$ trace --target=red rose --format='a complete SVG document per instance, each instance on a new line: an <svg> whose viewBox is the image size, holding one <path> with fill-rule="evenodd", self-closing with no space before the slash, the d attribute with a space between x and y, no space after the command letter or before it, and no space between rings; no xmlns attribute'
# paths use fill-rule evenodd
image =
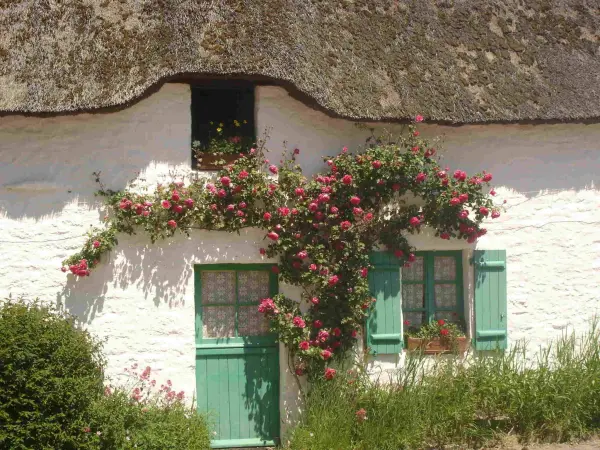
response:
<svg viewBox="0 0 600 450"><path fill-rule="evenodd" d="M337 275L333 275L328 279L328 283L331 287L332 286L336 285L339 281L339 277Z"/></svg>
<svg viewBox="0 0 600 450"><path fill-rule="evenodd" d="M274 241L277 241L279 239L279 235L273 231L272 231L267 234L267 236L268 238Z"/></svg>
<svg viewBox="0 0 600 450"><path fill-rule="evenodd" d="M313 323L313 327L316 329L320 329L323 325L322 321L320 320L315 320Z"/></svg>
<svg viewBox="0 0 600 450"><path fill-rule="evenodd" d="M261 255L265 255L266 254L266 250L263 248L261 248L260 247L259 252Z"/></svg>
<svg viewBox="0 0 600 450"><path fill-rule="evenodd" d="M363 408L361 408L355 413L357 420L360 423L364 422L367 418L367 413L365 409ZM419 117L421 116L416 116Z"/></svg>
<svg viewBox="0 0 600 450"><path fill-rule="evenodd" d="M351 335L354 338L356 338L358 333L357 330L352 330Z"/></svg>
<svg viewBox="0 0 600 450"><path fill-rule="evenodd" d="M415 122L422 122L424 119L422 115L417 115L415 118Z"/></svg>
<svg viewBox="0 0 600 450"><path fill-rule="evenodd" d="M237 216L239 217L243 217L245 215L243 211L239 210L236 213Z"/></svg>
<svg viewBox="0 0 600 450"><path fill-rule="evenodd" d="M339 337L341 334L341 329L336 327L336 328L333 329L332 332L334 336Z"/></svg>
<svg viewBox="0 0 600 450"><path fill-rule="evenodd" d="M298 252L296 256L301 259L304 259L308 257L307 251L305 250L301 250L303 251Z"/></svg>
<svg viewBox="0 0 600 450"><path fill-rule="evenodd" d="M177 227L177 223L173 220L169 220L167 223L168 226L174 229L175 228Z"/></svg>
<svg viewBox="0 0 600 450"><path fill-rule="evenodd" d="M457 169L454 173L454 178L460 181L464 181L467 177L467 175L464 171L458 170Z"/></svg>
<svg viewBox="0 0 600 450"><path fill-rule="evenodd" d="M355 206L356 206L360 203L361 199L360 198L356 196L352 196L350 199L350 203Z"/></svg>
<svg viewBox="0 0 600 450"><path fill-rule="evenodd" d="M183 211L183 206L181 205L174 205L173 207L173 211L177 213L182 213Z"/></svg>
<svg viewBox="0 0 600 450"><path fill-rule="evenodd" d="M441 326L445 325L445 321L442 319L441 319L437 321L438 325Z"/></svg>
<svg viewBox="0 0 600 450"><path fill-rule="evenodd" d="M177 191L174 191L172 194L171 199L176 202L180 200L180 196Z"/></svg>
<svg viewBox="0 0 600 450"><path fill-rule="evenodd" d="M305 191L304 190L303 188L299 187L295 189L295 194L298 196L303 196Z"/></svg>
<svg viewBox="0 0 600 450"><path fill-rule="evenodd" d="M311 303L314 305L318 305L319 303L320 302L318 297L312 297L311 299Z"/></svg>
<svg viewBox="0 0 600 450"><path fill-rule="evenodd" d="M269 171L273 174L277 174L278 172L278 168L274 165L270 165L269 167Z"/></svg>
<svg viewBox="0 0 600 450"><path fill-rule="evenodd" d="M419 226L421 222L419 218L417 217L412 217L409 221L411 226L415 227Z"/></svg>
<svg viewBox="0 0 600 450"><path fill-rule="evenodd" d="M314 271L315 271L317 270L317 266L313 263L314 264L310 264L309 269L309 270Z"/></svg>
<svg viewBox="0 0 600 450"><path fill-rule="evenodd" d="M299 261L296 261L292 262L292 267L295 269L300 269L302 267L302 263Z"/></svg>
<svg viewBox="0 0 600 450"><path fill-rule="evenodd" d="M463 203L467 201L468 201L469 195L465 193L461 194L460 194L458 198L459 198L460 202Z"/></svg>
<svg viewBox="0 0 600 450"><path fill-rule="evenodd" d="M162 207L165 209L170 209L171 207L171 203L167 200L163 200L161 203Z"/></svg>
<svg viewBox="0 0 600 450"><path fill-rule="evenodd" d="M218 197L223 198L225 197L227 193L226 192L224 189L219 189L217 193Z"/></svg>
<svg viewBox="0 0 600 450"><path fill-rule="evenodd" d="M426 174L422 172L416 176L415 180L417 183L421 183L425 181L426 177Z"/></svg>
<svg viewBox="0 0 600 450"><path fill-rule="evenodd" d="M402 258L404 256L404 252L401 250L396 250L395 249L394 254L397 258Z"/></svg>
<svg viewBox="0 0 600 450"><path fill-rule="evenodd" d="M392 190L395 191L396 191L400 190L401 186L399 183L394 183L392 186Z"/></svg>
<svg viewBox="0 0 600 450"><path fill-rule="evenodd" d="M277 209L280 215L284 216L284 217L289 215L290 211L290 209L286 207L281 207Z"/></svg>
<svg viewBox="0 0 600 450"><path fill-rule="evenodd" d="M482 179L484 182L488 182L492 180L492 174L490 173L485 173Z"/></svg>
<svg viewBox="0 0 600 450"><path fill-rule="evenodd" d="M362 268L360 271L362 277L365 278L368 276L368 269L366 268Z"/></svg>
<svg viewBox="0 0 600 450"><path fill-rule="evenodd" d="M272 215L269 212L265 212L263 215L263 219L267 221L271 219Z"/></svg>
<svg viewBox="0 0 600 450"><path fill-rule="evenodd" d="M490 195L494 196L496 195L496 191L493 189L490 190Z"/></svg>
<svg viewBox="0 0 600 450"><path fill-rule="evenodd" d="M345 185L349 185L351 184L353 180L351 175L345 175L342 179L342 181Z"/></svg>
<svg viewBox="0 0 600 450"><path fill-rule="evenodd" d="M301 317L297 316L293 318L292 322L296 328L305 328L306 325L304 320Z"/></svg>
<svg viewBox="0 0 600 450"><path fill-rule="evenodd" d="M335 377L336 373L336 370L332 368L327 368L325 371L324 375L327 380L331 380Z"/></svg>
<svg viewBox="0 0 600 450"><path fill-rule="evenodd" d="M489 213L489 212L488 208L487 208L483 206L481 208L480 206L479 212L483 215L487 217Z"/></svg>
<svg viewBox="0 0 600 450"><path fill-rule="evenodd" d="M310 346L310 343L307 341L302 341L301 343L300 341L299 347L300 349L305 351L309 350Z"/></svg>
<svg viewBox="0 0 600 450"><path fill-rule="evenodd" d="M358 216L359 216L363 214L363 210L361 208L357 207L356 207L354 208L353 209L353 215Z"/></svg>
<svg viewBox="0 0 600 450"><path fill-rule="evenodd" d="M373 214L371 213L367 213L364 217L363 219L368 222L372 220L373 218Z"/></svg>
<svg viewBox="0 0 600 450"><path fill-rule="evenodd" d="M331 358L332 354L332 352L328 350L323 350L321 353L322 358L325 360L327 360Z"/></svg>
<svg viewBox="0 0 600 450"><path fill-rule="evenodd" d="M500 217L500 212L497 210L493 210L491 216L494 219Z"/></svg>
<svg viewBox="0 0 600 450"><path fill-rule="evenodd" d="M372 162L372 167L376 169L379 169L382 165L381 161L377 160L376 160Z"/></svg>
<svg viewBox="0 0 600 450"><path fill-rule="evenodd" d="M464 219L468 217L468 211L466 210L462 210L458 213L458 217L462 219Z"/></svg>
<svg viewBox="0 0 600 450"><path fill-rule="evenodd" d="M301 151L297 148L296 147L293 151L293 152L294 155L298 155L300 152Z"/></svg>
<svg viewBox="0 0 600 450"><path fill-rule="evenodd" d="M460 204L461 203L459 198L455 197L453 197L450 201L450 205L452 206L456 206Z"/></svg>
<svg viewBox="0 0 600 450"><path fill-rule="evenodd" d="M231 212L232 211L235 209L235 205L231 204L229 204L228 206L227 204L226 210Z"/></svg>
<svg viewBox="0 0 600 450"><path fill-rule="evenodd" d="M271 271L276 274L278 274L280 271L278 266L277 265L273 265L271 268Z"/></svg>
<svg viewBox="0 0 600 450"><path fill-rule="evenodd" d="M449 334L449 330L445 328L440 330L440 334L443 336L447 336Z"/></svg>
<svg viewBox="0 0 600 450"><path fill-rule="evenodd" d="M408 320L404 320L403 324L406 326L409 326L410 325L410 321Z"/></svg>
<svg viewBox="0 0 600 450"><path fill-rule="evenodd" d="M445 240L449 240L450 238L450 234L446 232L442 232L441 234L440 232L440 238Z"/></svg>
<svg viewBox="0 0 600 450"><path fill-rule="evenodd" d="M189 198L185 200L185 204L188 208L192 208L194 205L194 200L191 198Z"/></svg>
<svg viewBox="0 0 600 450"><path fill-rule="evenodd" d="M416 260L416 256L412 253L410 253L408 259L409 262L414 262Z"/></svg>
<svg viewBox="0 0 600 450"><path fill-rule="evenodd" d="M304 375L304 371L301 367L297 367L296 369L295 367L295 373L297 376L301 376Z"/></svg>
<svg viewBox="0 0 600 450"><path fill-rule="evenodd" d="M340 210L336 207L334 206L333 205L330 209L331 214L337 214L339 211Z"/></svg>
<svg viewBox="0 0 600 450"><path fill-rule="evenodd" d="M230 178L228 176L224 176L220 178L220 180L221 184L225 186L229 186L231 182Z"/></svg>
<svg viewBox="0 0 600 450"><path fill-rule="evenodd" d="M348 221L342 221L340 224L340 225L343 230L347 230L351 227L351 223Z"/></svg>
<svg viewBox="0 0 600 450"><path fill-rule="evenodd" d="M317 211L318 207L318 204L314 202L313 202L309 204L308 209L312 212L313 212Z"/></svg>
<svg viewBox="0 0 600 450"><path fill-rule="evenodd" d="M238 174L238 178L240 179L244 179L248 177L249 175L249 173L247 171L243 170Z"/></svg>

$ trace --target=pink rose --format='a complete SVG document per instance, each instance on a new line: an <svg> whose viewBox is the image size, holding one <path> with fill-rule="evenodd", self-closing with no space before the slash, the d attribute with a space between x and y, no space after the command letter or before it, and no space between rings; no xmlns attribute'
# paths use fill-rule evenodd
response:
<svg viewBox="0 0 600 450"><path fill-rule="evenodd" d="M304 351L310 350L309 349L310 347L310 343L307 341L302 341L301 343L300 341L299 348Z"/></svg>
<svg viewBox="0 0 600 450"><path fill-rule="evenodd" d="M346 176L342 177L342 183L346 185L351 185L353 180L351 175L344 175Z"/></svg>
<svg viewBox="0 0 600 450"><path fill-rule="evenodd" d="M459 198L455 197L453 197L449 202L451 206L456 206L460 204L461 202Z"/></svg>
<svg viewBox="0 0 600 450"><path fill-rule="evenodd" d="M482 179L484 182L488 182L492 180L492 174L490 173L484 173L484 175Z"/></svg>
<svg viewBox="0 0 600 450"><path fill-rule="evenodd" d="M425 181L426 177L426 174L422 172L416 176L415 180L417 183L421 183Z"/></svg>
<svg viewBox="0 0 600 450"><path fill-rule="evenodd" d="M270 165L269 167L269 171L273 174L277 174L278 172L278 168L274 165Z"/></svg>
<svg viewBox="0 0 600 450"><path fill-rule="evenodd" d="M411 217L409 221L411 226L415 227L419 226L421 222L419 218L417 217Z"/></svg>
<svg viewBox="0 0 600 450"><path fill-rule="evenodd" d="M328 280L328 284L331 286L335 286L339 281L339 277L336 275L332 275Z"/></svg>
<svg viewBox="0 0 600 450"><path fill-rule="evenodd" d="M465 193L461 194L460 194L458 198L459 198L460 202L463 203L467 201L468 201L469 195Z"/></svg>
<svg viewBox="0 0 600 450"><path fill-rule="evenodd" d="M341 228L344 230L349 230L347 229L351 228L351 222L347 221L342 221L340 224Z"/></svg>
<svg viewBox="0 0 600 450"><path fill-rule="evenodd" d="M318 208L318 204L313 202L309 204L308 209L312 212L318 211L317 210Z"/></svg>
<svg viewBox="0 0 600 450"><path fill-rule="evenodd" d="M248 206L247 205L245 202L240 202L238 205L238 206L240 209L244 209Z"/></svg>
<svg viewBox="0 0 600 450"><path fill-rule="evenodd" d="M192 208L194 205L194 200L191 198L187 198L184 203L188 208Z"/></svg>
<svg viewBox="0 0 600 450"><path fill-rule="evenodd" d="M324 360L327 360L331 358L332 354L332 352L328 350L322 350L321 355Z"/></svg>
<svg viewBox="0 0 600 450"><path fill-rule="evenodd" d="M489 209L483 206L479 209L480 214L487 217L489 213Z"/></svg>
<svg viewBox="0 0 600 450"><path fill-rule="evenodd" d="M415 120L415 122L422 122L424 119L422 115L416 115Z"/></svg>
<svg viewBox="0 0 600 450"><path fill-rule="evenodd" d="M373 215L372 213L368 213L363 217L364 221L368 222L372 220L373 219Z"/></svg>
<svg viewBox="0 0 600 450"><path fill-rule="evenodd" d="M265 212L263 215L263 219L267 221L271 219L272 215L269 212Z"/></svg>
<svg viewBox="0 0 600 450"><path fill-rule="evenodd" d="M167 200L163 200L161 203L162 207L165 209L170 209L171 207L171 203Z"/></svg>
<svg viewBox="0 0 600 450"><path fill-rule="evenodd" d="M244 179L248 177L249 175L249 173L247 171L243 170L238 174L238 178L240 179Z"/></svg>
<svg viewBox="0 0 600 450"><path fill-rule="evenodd" d="M334 206L333 205L330 209L331 214L337 214L339 211L340 210L336 207Z"/></svg>
<svg viewBox="0 0 600 450"><path fill-rule="evenodd" d="M491 216L494 219L500 217L500 212L497 210L493 210Z"/></svg>
<svg viewBox="0 0 600 450"><path fill-rule="evenodd" d="M273 231L272 231L267 234L267 236L268 238L274 241L277 241L279 239L279 235Z"/></svg>
<svg viewBox="0 0 600 450"><path fill-rule="evenodd" d="M236 213L237 216L239 217L243 217L245 215L243 211L239 210Z"/></svg>
<svg viewBox="0 0 600 450"><path fill-rule="evenodd" d="M175 202L179 201L180 200L180 196L178 192L176 191L175 190L172 194L171 199Z"/></svg>
<svg viewBox="0 0 600 450"><path fill-rule="evenodd" d="M319 298L317 297L312 297L311 299L311 303L314 305L318 305L320 302Z"/></svg>
<svg viewBox="0 0 600 450"><path fill-rule="evenodd" d="M376 160L372 162L372 167L376 169L379 169L382 165L381 161L377 160Z"/></svg>
<svg viewBox="0 0 600 450"><path fill-rule="evenodd" d="M290 211L290 209L286 207L281 207L277 209L280 215L284 216L284 217L289 215Z"/></svg>
<svg viewBox="0 0 600 450"><path fill-rule="evenodd" d="M304 320L301 317L297 316L293 318L292 322L296 328L305 328L306 325Z"/></svg>
<svg viewBox="0 0 600 450"><path fill-rule="evenodd" d="M298 196L303 196L305 191L304 190L303 188L299 187L295 189L295 194Z"/></svg>
<svg viewBox="0 0 600 450"><path fill-rule="evenodd" d="M167 223L168 226L174 229L177 227L177 223L173 220L169 220Z"/></svg>
<svg viewBox="0 0 600 450"><path fill-rule="evenodd" d="M458 213L458 217L462 219L466 219L468 216L468 211L464 210L462 210Z"/></svg>
<svg viewBox="0 0 600 450"><path fill-rule="evenodd" d="M226 191L223 189L219 189L217 193L218 197L223 198L226 196Z"/></svg>
<svg viewBox="0 0 600 450"><path fill-rule="evenodd" d="M350 203L355 206L358 206L356 205L360 204L361 200L360 198L356 196L352 196L350 199Z"/></svg>
<svg viewBox="0 0 600 450"><path fill-rule="evenodd" d="M309 256L308 255L306 250L303 250L297 253L297 257L301 259L305 259Z"/></svg>
<svg viewBox="0 0 600 450"><path fill-rule="evenodd" d="M177 213L182 213L183 211L183 206L181 205L174 205L173 207L173 211Z"/></svg>
<svg viewBox="0 0 600 450"><path fill-rule="evenodd" d="M368 268L361 268L360 271L361 276L364 278L366 278L368 275Z"/></svg>
<svg viewBox="0 0 600 450"><path fill-rule="evenodd" d="M336 373L336 370L332 368L327 368L325 371L324 375L327 380L331 380L335 377Z"/></svg>
<svg viewBox="0 0 600 450"><path fill-rule="evenodd" d="M458 170L457 169L454 173L454 178L460 181L464 181L467 177L467 175L464 171Z"/></svg>
<svg viewBox="0 0 600 450"><path fill-rule="evenodd" d="M227 205L226 209L231 212L232 211L235 209L235 205L231 204Z"/></svg>
<svg viewBox="0 0 600 450"><path fill-rule="evenodd" d="M95 240L93 243L93 247L96 248L100 247L100 245L101 245L99 241Z"/></svg>
<svg viewBox="0 0 600 450"><path fill-rule="evenodd" d="M231 182L230 178L228 176L224 176L220 178L220 180L221 184L225 186L229 186Z"/></svg>
<svg viewBox="0 0 600 450"><path fill-rule="evenodd" d="M361 208L357 207L356 207L354 208L353 209L353 215L358 216L359 216L363 214L363 210Z"/></svg>
<svg viewBox="0 0 600 450"><path fill-rule="evenodd" d="M437 174L438 178L443 179L444 179L448 176L447 175L445 171L438 171Z"/></svg>

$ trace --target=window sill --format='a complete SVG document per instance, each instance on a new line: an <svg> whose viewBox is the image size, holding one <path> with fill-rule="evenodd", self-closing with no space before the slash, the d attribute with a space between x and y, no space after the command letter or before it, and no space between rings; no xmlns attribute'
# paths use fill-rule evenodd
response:
<svg viewBox="0 0 600 450"><path fill-rule="evenodd" d="M204 154L196 160L195 170L212 171L216 171L220 170L224 167L234 162L239 158L239 154L234 154L218 155L208 153Z"/></svg>

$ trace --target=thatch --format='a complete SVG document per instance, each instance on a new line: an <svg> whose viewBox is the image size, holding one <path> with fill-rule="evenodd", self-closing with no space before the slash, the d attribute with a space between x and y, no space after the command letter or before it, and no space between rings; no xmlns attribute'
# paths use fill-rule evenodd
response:
<svg viewBox="0 0 600 450"><path fill-rule="evenodd" d="M259 75L291 85L334 114L357 119L406 119L420 112L430 121L468 122L543 120L576 120L600 118L600 1L594 0L132 0L0 0L0 112L63 112L96 109L126 104L142 96L151 86L181 74L218 74Z"/></svg>

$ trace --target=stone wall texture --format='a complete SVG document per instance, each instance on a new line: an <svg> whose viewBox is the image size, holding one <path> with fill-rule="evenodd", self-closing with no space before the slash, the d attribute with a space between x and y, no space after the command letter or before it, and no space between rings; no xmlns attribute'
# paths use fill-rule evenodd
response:
<svg viewBox="0 0 600 450"><path fill-rule="evenodd" d="M99 224L104 214L94 193L97 188L92 172L99 171L106 186L118 190L133 178L152 183L170 179L172 173L179 177L190 172L190 92L187 84L166 84L155 94L119 112L48 117L0 116L0 297L24 295L58 303L79 317L92 332L104 339L111 377L116 378L134 362L154 368L159 384L170 378L175 387L191 395L195 388L193 263L265 262L258 253L264 235L260 230L248 230L240 235L197 231L188 238L182 235L153 246L142 236L123 236L108 261L100 265L89 278L75 280L59 271L62 260L80 248L87 228ZM509 340L528 339L533 349L570 328L585 332L588 322L600 307L600 124L422 126L426 136L444 135L444 164L471 172L485 168L494 174L498 204L507 201L504 215L489 225L489 233L477 243L477 248L508 250L508 308ZM281 87L258 86L256 114L259 131L271 126L270 147L276 160L286 140L287 148L301 148L299 161L309 174L324 168L321 155L332 154L345 145L354 148L363 143L370 131L352 122L329 117L295 100ZM465 265L473 247L463 242L443 241L424 233L411 239L420 250L463 249ZM282 349L282 412L291 419L298 408L297 396ZM466 269L466 295L467 313L472 302L472 277ZM397 367L398 357L379 359L387 369ZM282 285L281 291L299 299L296 288ZM398 125L375 124L376 129L397 130Z"/></svg>

